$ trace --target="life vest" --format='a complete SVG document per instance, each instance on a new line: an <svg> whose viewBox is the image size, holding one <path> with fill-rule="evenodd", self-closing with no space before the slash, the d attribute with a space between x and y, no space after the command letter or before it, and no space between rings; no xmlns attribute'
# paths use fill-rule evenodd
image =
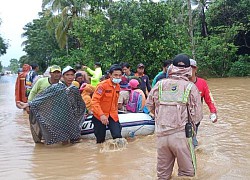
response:
<svg viewBox="0 0 250 180"><path fill-rule="evenodd" d="M131 91L129 96L129 100L126 106L127 111L134 112L139 112L142 108L142 96L139 92L132 90Z"/></svg>
<svg viewBox="0 0 250 180"><path fill-rule="evenodd" d="M169 86L167 90L163 91L162 88L162 82L161 80L158 89L159 87L159 99L160 103L162 103L166 105L186 105L188 101L188 99L191 89L193 85L194 84L190 82L187 86L186 88L182 87L181 88L181 84L174 83Z"/></svg>

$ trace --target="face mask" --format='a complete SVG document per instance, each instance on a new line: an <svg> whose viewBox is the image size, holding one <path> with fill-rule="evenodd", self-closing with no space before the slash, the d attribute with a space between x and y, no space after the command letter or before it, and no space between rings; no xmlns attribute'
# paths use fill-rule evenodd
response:
<svg viewBox="0 0 250 180"><path fill-rule="evenodd" d="M121 82L121 78L113 78L112 81L113 83L118 84Z"/></svg>

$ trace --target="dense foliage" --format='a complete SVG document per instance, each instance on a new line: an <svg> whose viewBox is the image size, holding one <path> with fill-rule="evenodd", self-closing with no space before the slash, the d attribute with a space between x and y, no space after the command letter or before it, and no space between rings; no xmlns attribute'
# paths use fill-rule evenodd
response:
<svg viewBox="0 0 250 180"><path fill-rule="evenodd" d="M196 0L169 0L156 3L149 0L142 0L138 1L132 0L113 1L109 0L79 0L75 1L61 0L43 0L43 12L39 13L40 18L35 20L24 27L25 33L23 34L27 39L23 44L27 55L20 58L19 63L25 63L38 62L42 70L45 70L48 65L57 64L63 66L70 65L74 66L77 62L92 67L94 61L98 61L102 62L103 70L107 69L112 63L129 62L134 70L138 63L144 63L146 66L146 72L152 79L156 73L161 70L161 64L162 60L173 58L177 53L185 53L197 60L200 75L221 77L232 76L245 76L250 75L250 33L249 29L250 25L249 21L250 1L246 0L217 0L210 4L208 9L206 0L194 1ZM195 9L189 8L189 3L199 6ZM52 12L57 12L54 16Z"/></svg>
<svg viewBox="0 0 250 180"><path fill-rule="evenodd" d="M6 54L6 51L8 47L8 44L2 37L0 33L0 56ZM0 19L0 26L1 24L1 17Z"/></svg>

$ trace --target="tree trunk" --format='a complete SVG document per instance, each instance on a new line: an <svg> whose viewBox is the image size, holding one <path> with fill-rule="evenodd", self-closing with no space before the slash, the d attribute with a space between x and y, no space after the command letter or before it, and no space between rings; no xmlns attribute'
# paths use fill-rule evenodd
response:
<svg viewBox="0 0 250 180"><path fill-rule="evenodd" d="M189 21L188 33L189 33L190 40L191 46L192 56L195 60L195 46L193 34L193 24L192 13L191 4L191 0L187 0L188 9Z"/></svg>

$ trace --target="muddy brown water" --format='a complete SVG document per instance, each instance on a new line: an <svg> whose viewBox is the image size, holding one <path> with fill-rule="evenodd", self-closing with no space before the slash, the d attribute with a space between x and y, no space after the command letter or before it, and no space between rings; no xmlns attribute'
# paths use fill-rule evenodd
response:
<svg viewBox="0 0 250 180"><path fill-rule="evenodd" d="M63 145L47 146L33 143L29 128L28 117L26 113L15 107L14 98L14 92L15 76L3 76L0 80L0 179L88 179L92 180L101 179L143 179L147 180L156 179L156 153L155 136L151 135L132 139L128 139L128 144L126 149L122 151L103 153L100 152L100 146L95 144L95 140L85 140L78 144L62 146ZM208 108L204 104L204 118L200 127L198 135L199 145L196 151L197 155L198 170L196 179L221 179L225 180L232 179L250 179L250 103L249 99L250 93L250 78L226 78L222 79L209 79L208 83L213 94L219 113L219 121L213 125L208 118ZM173 175L173 179L184 179L182 178L177 178L177 167L175 166Z"/></svg>

